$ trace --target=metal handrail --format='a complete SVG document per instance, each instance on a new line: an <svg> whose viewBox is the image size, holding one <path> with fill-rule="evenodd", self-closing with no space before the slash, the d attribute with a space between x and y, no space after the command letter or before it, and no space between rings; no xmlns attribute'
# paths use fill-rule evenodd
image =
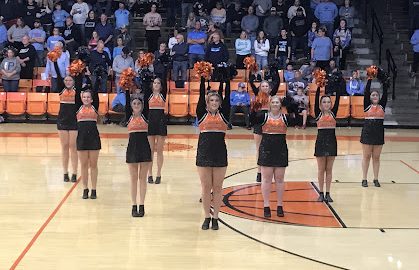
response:
<svg viewBox="0 0 419 270"><path fill-rule="evenodd" d="M393 87L392 95L392 99L395 100L396 98L396 91L395 93L396 85L395 87L398 71L397 66L392 55L390 50L388 48L386 51L387 69L387 70L390 75L391 72L392 82L392 89Z"/></svg>
<svg viewBox="0 0 419 270"><path fill-rule="evenodd" d="M379 20L375 11L372 7L371 10L371 18L372 22L371 29L371 42L374 43L374 34L377 35L377 36L379 40L379 63L381 66L382 60L381 62L382 51L382 47L384 39L384 35Z"/></svg>

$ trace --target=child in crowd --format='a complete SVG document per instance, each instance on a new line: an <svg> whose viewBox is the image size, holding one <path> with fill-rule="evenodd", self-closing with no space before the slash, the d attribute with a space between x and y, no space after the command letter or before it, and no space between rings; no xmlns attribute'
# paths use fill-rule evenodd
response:
<svg viewBox="0 0 419 270"><path fill-rule="evenodd" d="M292 80L295 76L294 69L293 71L293 66L292 64L289 64L286 66L286 70L284 72L284 78L286 82L288 82Z"/></svg>
<svg viewBox="0 0 419 270"><path fill-rule="evenodd" d="M277 59L278 63L278 68L280 69L284 69L286 65L287 63L288 65L291 54L291 43L287 35L287 33L286 29L282 29L275 49L275 59Z"/></svg>
<svg viewBox="0 0 419 270"><path fill-rule="evenodd" d="M340 67L340 60L342 57L342 48L341 41L339 36L335 36L333 43L333 58L335 61L337 67Z"/></svg>
<svg viewBox="0 0 419 270"><path fill-rule="evenodd" d="M306 128L306 124L307 118L309 100L307 96L305 95L303 87L298 87L297 91L297 95L293 96L293 99L296 104L298 104L298 115L302 117L302 123L301 128L304 129Z"/></svg>
<svg viewBox="0 0 419 270"><path fill-rule="evenodd" d="M360 96L364 95L364 84L360 78L359 79L359 74L357 70L353 70L355 71L352 71L352 76L346 85L346 90L347 94L351 96L355 95L356 96Z"/></svg>

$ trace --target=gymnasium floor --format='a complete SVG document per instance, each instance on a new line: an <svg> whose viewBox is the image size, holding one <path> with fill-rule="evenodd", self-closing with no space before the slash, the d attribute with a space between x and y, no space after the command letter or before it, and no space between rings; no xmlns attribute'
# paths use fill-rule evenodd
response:
<svg viewBox="0 0 419 270"><path fill-rule="evenodd" d="M62 179L59 142L54 125L20 124L1 124L0 129L0 269L249 269L360 269L417 269L419 246L419 132L415 130L387 130L382 157L381 182L383 188L361 188L361 146L359 142L360 128L341 128L337 129L339 156L335 162L332 195L335 201L329 205L316 202L316 162L313 156L316 129L299 130L289 129L288 141L290 164L286 171L285 218L263 219L260 190L255 183L255 148L250 131L234 127L228 138L229 161L221 219L220 231L201 231L203 216L200 203L200 185L195 165L197 129L184 126L170 126L161 185L148 185L145 218L132 218L130 214L129 177L125 159L127 141L126 130L118 126L100 126L103 147L99 159L98 200L81 200L82 184L64 183Z"/></svg>

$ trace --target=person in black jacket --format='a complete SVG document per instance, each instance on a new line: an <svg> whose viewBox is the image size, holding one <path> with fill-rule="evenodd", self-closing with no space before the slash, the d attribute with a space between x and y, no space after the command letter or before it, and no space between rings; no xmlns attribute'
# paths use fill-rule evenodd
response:
<svg viewBox="0 0 419 270"><path fill-rule="evenodd" d="M88 71L86 74L91 76L92 85L95 85L96 80L100 80L98 91L101 92L106 92L107 88L106 81L107 83L107 77L110 72L110 68L112 65L112 61L111 61L108 53L104 51L104 40L99 40L97 45L96 50L92 51L90 55L90 63L88 67L87 66Z"/></svg>
<svg viewBox="0 0 419 270"><path fill-rule="evenodd" d="M37 55L36 51L33 45L31 45L29 41L30 37L26 35L22 38L22 43L23 45L20 49L17 56L21 66L20 78L23 79L33 79L33 72Z"/></svg>
<svg viewBox="0 0 419 270"><path fill-rule="evenodd" d="M290 30L292 38L292 51L291 49L292 56L292 60L295 60L296 49L298 48L303 49L304 56L307 55L307 33L310 27L307 18L304 16L302 8L298 8L295 16L291 19L290 24Z"/></svg>
<svg viewBox="0 0 419 270"><path fill-rule="evenodd" d="M189 48L188 44L184 42L184 38L183 35L179 34L176 37L178 43L173 46L172 51L173 69L172 80L176 81L179 77L179 70L180 72L180 77L182 81L186 81L187 77L188 59L188 52Z"/></svg>
<svg viewBox="0 0 419 270"><path fill-rule="evenodd" d="M160 42L159 50L154 53L155 59L153 64L154 68L154 72L156 76L164 81L166 80L167 76L167 71L169 67L170 57L169 53L166 51L167 47L166 43L162 42L161 44Z"/></svg>
<svg viewBox="0 0 419 270"><path fill-rule="evenodd" d="M74 58L74 55L78 48L82 43L82 39L80 30L76 26L73 22L73 20L72 16L68 16L66 20L66 26L63 33L63 38L65 39L65 43L68 50L70 54L71 58Z"/></svg>
<svg viewBox="0 0 419 270"><path fill-rule="evenodd" d="M205 57L206 61L210 62L213 66L214 67L223 62L227 62L229 59L229 55L228 50L225 44L220 41L220 36L218 33L214 33L213 36L213 42L208 45L206 51Z"/></svg>
<svg viewBox="0 0 419 270"><path fill-rule="evenodd" d="M34 2L34 0L27 0L27 3L24 8L25 9L24 13L25 12L23 17L26 23L29 27L33 28L35 19L36 19L36 14L41 12L41 11L37 3Z"/></svg>

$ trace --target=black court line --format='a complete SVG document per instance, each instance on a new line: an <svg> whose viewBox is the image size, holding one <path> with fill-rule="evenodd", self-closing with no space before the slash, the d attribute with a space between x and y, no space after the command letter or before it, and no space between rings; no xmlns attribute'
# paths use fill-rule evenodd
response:
<svg viewBox="0 0 419 270"><path fill-rule="evenodd" d="M284 213L292 214L297 215L312 216L317 217L334 218L334 216L332 215L324 215L312 214L302 213L294 212L284 211ZM264 208L255 207L251 206L239 205L235 205L235 207L244 208L252 209L256 209L263 210ZM229 208L227 206L223 206L221 207L225 207ZM312 227L314 227L313 225Z"/></svg>
<svg viewBox="0 0 419 270"><path fill-rule="evenodd" d="M346 268L332 264L331 264L318 260L305 256L299 254L280 248L273 245L260 240L253 237L237 229L225 222L220 218L219 217L219 221L224 225L235 232L247 238L257 242L266 246L285 253L301 258L307 260L320 264L328 266L334 268L338 269L349 270L349 268Z"/></svg>

